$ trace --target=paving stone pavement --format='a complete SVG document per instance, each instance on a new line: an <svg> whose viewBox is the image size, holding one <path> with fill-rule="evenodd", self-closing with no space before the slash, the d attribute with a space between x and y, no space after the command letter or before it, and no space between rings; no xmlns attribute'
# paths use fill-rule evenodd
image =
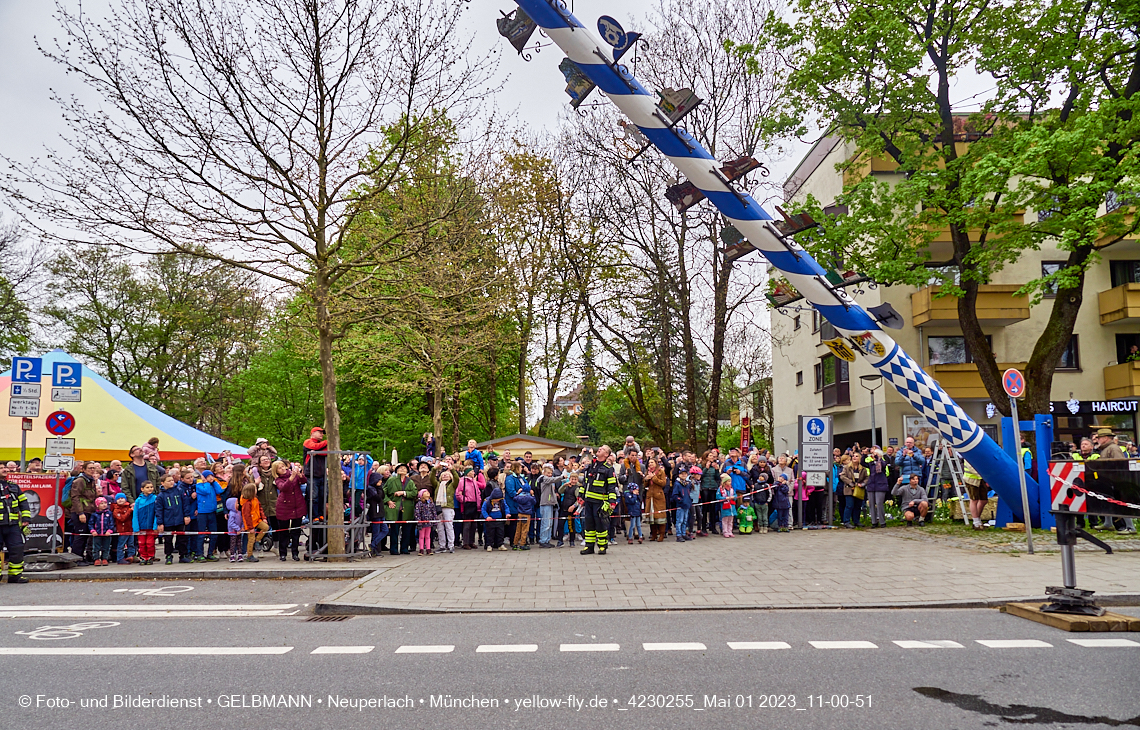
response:
<svg viewBox="0 0 1140 730"><path fill-rule="evenodd" d="M612 546L607 556L580 556L577 547L489 553L479 550L404 559L400 565L385 565L382 557L375 573L320 601L316 611L327 614L453 611L520 611L836 607L984 605L988 602L1043 595L1045 586L1061 584L1060 557L1055 553L1039 555L990 553L904 539L897 528L873 531L830 530L739 536L732 539L712 536L685 543L667 542ZM1140 594L1140 553L1096 554L1081 553L1077 558L1078 586L1105 594Z"/></svg>

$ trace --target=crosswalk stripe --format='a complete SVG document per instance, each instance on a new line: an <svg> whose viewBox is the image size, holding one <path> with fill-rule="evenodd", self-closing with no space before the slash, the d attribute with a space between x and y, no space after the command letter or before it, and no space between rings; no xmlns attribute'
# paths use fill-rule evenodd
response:
<svg viewBox="0 0 1140 730"><path fill-rule="evenodd" d="M962 644L954 641L944 640L927 640L923 641L911 640L897 640L892 642L904 649L944 648L964 648Z"/></svg>
<svg viewBox="0 0 1140 730"><path fill-rule="evenodd" d="M313 650L310 654L363 654L372 652L375 646L321 646Z"/></svg>
<svg viewBox="0 0 1140 730"><path fill-rule="evenodd" d="M536 652L538 648L538 644L508 644L504 645L479 645L476 649L476 653L521 653Z"/></svg>
<svg viewBox="0 0 1140 730"><path fill-rule="evenodd" d="M818 649L878 649L877 645L869 641L810 641L809 643L814 647Z"/></svg>
<svg viewBox="0 0 1140 730"><path fill-rule="evenodd" d="M104 611L113 610L123 612L142 612L158 610L204 611L217 610L240 610L283 611L298 608L299 604L294 603L286 604L181 604L151 603L145 604L44 605L38 606L0 606L0 614L13 612L52 611Z"/></svg>
<svg viewBox="0 0 1140 730"><path fill-rule="evenodd" d="M664 643L643 643L643 650L648 651L706 651L706 644L695 642L666 642Z"/></svg>
<svg viewBox="0 0 1140 730"><path fill-rule="evenodd" d="M1099 648L1140 647L1140 642L1119 638L1104 638L1100 639L1066 639L1072 643L1084 647Z"/></svg>
<svg viewBox="0 0 1140 730"><path fill-rule="evenodd" d="M454 645L405 645L396 649L395 653L400 654L419 654L442 653L450 653L454 651Z"/></svg>
<svg viewBox="0 0 1140 730"><path fill-rule="evenodd" d="M560 644L560 652L608 652L620 650L620 645L615 643L609 643L583 644Z"/></svg>
<svg viewBox="0 0 1140 730"><path fill-rule="evenodd" d="M1006 648L1051 648L1054 646L1048 642L1037 640L974 640L979 644L991 648L1005 649Z"/></svg>
<svg viewBox="0 0 1140 730"><path fill-rule="evenodd" d="M728 646L734 650L772 650L791 649L790 644L779 641L769 641L765 642L727 642Z"/></svg>
<svg viewBox="0 0 1140 730"><path fill-rule="evenodd" d="M124 656L169 655L189 656L193 655L212 656L257 655L281 655L292 651L293 647L0 647L0 655L33 656L39 655L76 656Z"/></svg>
<svg viewBox="0 0 1140 730"><path fill-rule="evenodd" d="M0 613L0 618L11 619L44 618L78 618L127 619L178 618L235 618L258 617L286 617L295 615L300 612L284 613L276 611L175 611L153 610L146 612L133 612L126 614L114 611L49 611L18 613Z"/></svg>

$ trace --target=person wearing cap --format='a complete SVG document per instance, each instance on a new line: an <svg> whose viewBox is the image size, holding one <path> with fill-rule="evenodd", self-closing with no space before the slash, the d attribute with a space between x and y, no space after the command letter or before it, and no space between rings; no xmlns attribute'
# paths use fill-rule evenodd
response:
<svg viewBox="0 0 1140 730"><path fill-rule="evenodd" d="M1111 428L1101 428L1096 432L1097 440L1097 449L1101 460L1113 459L1122 460L1129 458L1116 442L1115 434ZM1133 520L1128 519L1104 517L1097 529L1110 529L1114 526L1119 534L1135 533Z"/></svg>
<svg viewBox="0 0 1140 730"><path fill-rule="evenodd" d="M256 440L255 445L249 448L247 452L251 459L251 463L258 464L262 456L268 455L271 463L277 459L278 453L276 448L272 446L266 438L262 437Z"/></svg>
<svg viewBox="0 0 1140 730"><path fill-rule="evenodd" d="M328 442L323 427L317 426L311 429L310 438L303 442L303 454L304 474L308 481L309 498L312 505L311 521L325 517L327 499L326 482Z"/></svg>

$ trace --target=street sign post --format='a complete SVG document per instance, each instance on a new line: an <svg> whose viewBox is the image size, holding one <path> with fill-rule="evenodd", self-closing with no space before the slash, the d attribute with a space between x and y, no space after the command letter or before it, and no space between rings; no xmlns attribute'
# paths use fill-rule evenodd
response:
<svg viewBox="0 0 1140 730"><path fill-rule="evenodd" d="M11 397L10 401L9 412L9 417L34 418L39 417L39 406L40 402L38 398Z"/></svg>
<svg viewBox="0 0 1140 730"><path fill-rule="evenodd" d="M51 472L64 472L71 471L74 467L74 457L70 455L55 455L49 454L44 456L43 465L44 471Z"/></svg>
<svg viewBox="0 0 1140 730"><path fill-rule="evenodd" d="M71 432L75 427L76 423L73 415L65 411L60 410L49 415L46 420L46 424L48 432L57 436L65 436Z"/></svg>
<svg viewBox="0 0 1140 730"><path fill-rule="evenodd" d="M38 398L41 397L41 385L38 383L13 383L11 386L11 396L16 397Z"/></svg>
<svg viewBox="0 0 1140 730"><path fill-rule="evenodd" d="M831 461L833 424L831 416L799 416L799 441L800 471L804 476L806 484L814 486L824 486L831 467ZM803 501L799 502L799 523L803 528ZM829 496L828 505L827 525L831 524L831 502Z"/></svg>
<svg viewBox="0 0 1140 730"><path fill-rule="evenodd" d="M77 363L54 362L52 372L52 387L68 387L77 388L81 387L82 381L82 366Z"/></svg>
<svg viewBox="0 0 1140 730"><path fill-rule="evenodd" d="M75 438L47 438L45 441L45 453L57 455L73 455L75 452Z"/></svg>
<svg viewBox="0 0 1140 730"><path fill-rule="evenodd" d="M39 383L41 379L42 363L42 358L13 357L12 362L12 372L11 381L14 383Z"/></svg>
<svg viewBox="0 0 1140 730"><path fill-rule="evenodd" d="M52 402L81 402L82 389L78 388L68 388L64 387L60 388L52 387L51 398Z"/></svg>
<svg viewBox="0 0 1140 730"><path fill-rule="evenodd" d="M1025 471L1020 449L1022 439L1017 404L1017 400L1025 394L1025 380L1023 374L1016 369L1010 368L1003 373L1002 380L1003 388L1010 399L1010 407L1015 437L1015 448L1017 455L1019 481L1021 492L1023 511L1023 517L1027 540L1027 549L1029 554L1034 554L1032 530L1032 520L1030 512Z"/></svg>

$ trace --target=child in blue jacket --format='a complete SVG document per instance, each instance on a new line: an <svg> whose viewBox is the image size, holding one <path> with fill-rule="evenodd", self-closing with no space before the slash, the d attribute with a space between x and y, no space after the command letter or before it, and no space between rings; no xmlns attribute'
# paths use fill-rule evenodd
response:
<svg viewBox="0 0 1140 730"><path fill-rule="evenodd" d="M199 534L194 537L192 550L194 562L215 562L219 559L213 554L217 548L218 534L213 534L218 531L217 515L219 503L218 498L225 490L211 470L203 470L200 481L195 484L197 515L196 520L196 530Z"/></svg>
<svg viewBox="0 0 1140 730"><path fill-rule="evenodd" d="M685 473L675 481L672 496L675 507L675 533L677 542L682 542L691 539L688 535L689 514L692 505L690 475Z"/></svg>
<svg viewBox="0 0 1140 730"><path fill-rule="evenodd" d="M780 473L777 477L775 485L771 491L772 497L772 507L776 510L778 522L777 523L779 532L788 532L791 505L790 498L790 488L786 475Z"/></svg>
<svg viewBox="0 0 1140 730"><path fill-rule="evenodd" d="M623 494L623 502L625 506L625 511L630 520L627 530L627 544L632 544L635 532L639 544L643 543L642 524L642 505L639 484L631 483Z"/></svg>
<svg viewBox="0 0 1140 730"><path fill-rule="evenodd" d="M188 540L185 534L186 528L190 523L192 514L187 503L186 493L177 481L177 472L171 471L162 477L160 490L156 503L156 520L158 533L163 536L164 542L165 564L171 565L176 546L180 562L190 562L188 555Z"/></svg>
<svg viewBox="0 0 1140 730"><path fill-rule="evenodd" d="M155 553L155 542L157 526L157 497L154 483L148 480L140 486L140 496L135 500L132 518L132 528L135 533L139 560L144 566L153 564Z"/></svg>
<svg viewBox="0 0 1140 730"><path fill-rule="evenodd" d="M243 549L245 542L243 538L243 517L240 509L238 497L230 497L225 504L227 512L227 533L230 539L229 559L230 563L243 561L245 556Z"/></svg>
<svg viewBox="0 0 1140 730"><path fill-rule="evenodd" d="M95 499L95 510L89 517L87 521L87 528L93 537L92 553L95 566L108 566L111 552L111 545L115 530L114 518L106 497L100 496Z"/></svg>
<svg viewBox="0 0 1140 730"><path fill-rule="evenodd" d="M481 510L482 516L485 522L485 535L484 539L487 552L497 549L505 552L507 547L503 543L506 522L510 518L511 513L504 498L502 490L498 487L494 487L488 498L484 500Z"/></svg>

